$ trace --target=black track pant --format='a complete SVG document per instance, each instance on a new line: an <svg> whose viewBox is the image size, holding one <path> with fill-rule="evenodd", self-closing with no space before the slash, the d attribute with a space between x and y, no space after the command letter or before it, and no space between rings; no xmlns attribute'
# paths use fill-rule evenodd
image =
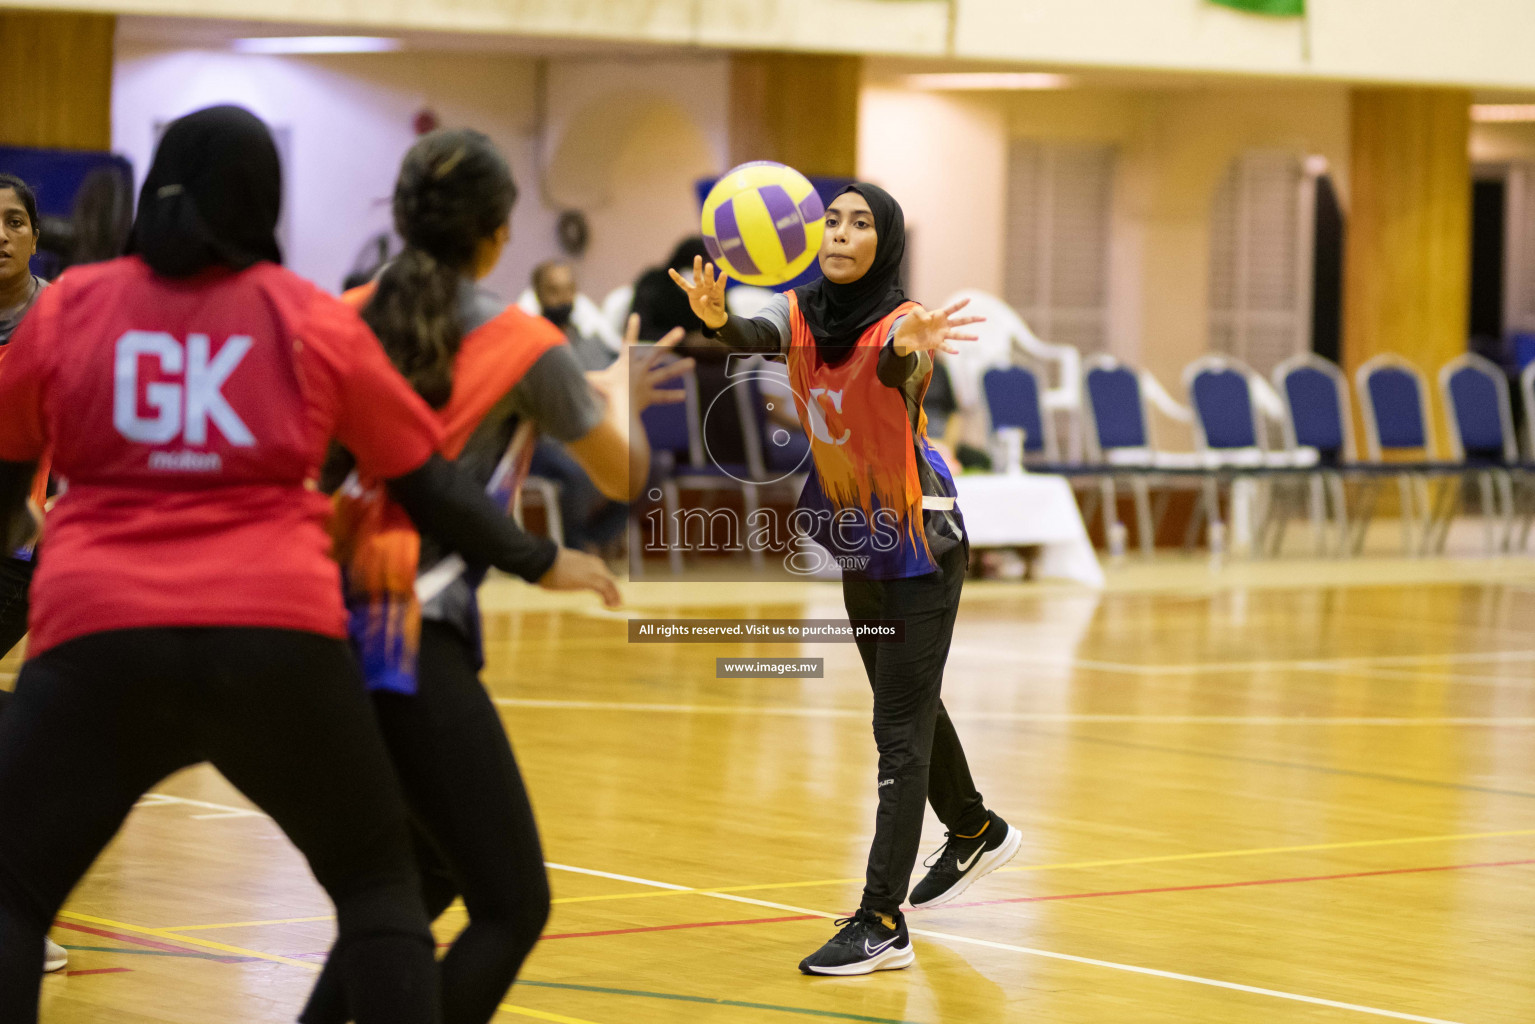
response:
<svg viewBox="0 0 1535 1024"><path fill-rule="evenodd" d="M860 639L858 645L873 691L873 730L879 753L877 811L862 906L879 913L895 914L906 897L919 849L925 802L929 803L949 831L967 835L982 829L988 817L984 802L974 785L961 744L939 697L968 559L967 547L962 544L939 558L939 571L918 577L886 581L844 581L844 601L850 619L904 620L904 638L900 643Z"/></svg>
<svg viewBox="0 0 1535 1024"><path fill-rule="evenodd" d="M424 888L429 915L435 917L462 894L470 921L441 962L444 1024L484 1024L492 1018L547 921L550 895L534 816L496 706L479 680L476 652L458 631L442 623L423 622L416 696L379 693L373 695L379 722L418 828ZM327 967L302 1017L303 1024L337 1024L350 1019L335 971Z"/></svg>
<svg viewBox="0 0 1535 1024"><path fill-rule="evenodd" d="M34 570L34 562L0 555L0 656L6 654L20 642L27 632L29 604L29 589ZM10 697L10 693L0 688L0 710L4 709Z"/></svg>
<svg viewBox="0 0 1535 1024"><path fill-rule="evenodd" d="M305 856L337 908L339 937L332 959L362 1024L431 1024L438 1019L436 968L410 847L407 815L354 662L344 642L303 632L248 628L159 628L102 632L66 642L26 662L10 707L0 717L0 1022L35 1024L44 935L66 898L144 792L176 770L207 760L276 821Z"/></svg>

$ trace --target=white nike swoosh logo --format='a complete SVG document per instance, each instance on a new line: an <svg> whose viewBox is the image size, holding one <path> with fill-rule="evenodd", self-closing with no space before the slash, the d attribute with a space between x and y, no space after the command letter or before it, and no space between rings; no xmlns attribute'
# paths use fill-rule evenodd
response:
<svg viewBox="0 0 1535 1024"><path fill-rule="evenodd" d="M985 849L979 847L968 861L958 862L958 868L962 873L968 871Z"/></svg>
<svg viewBox="0 0 1535 1024"><path fill-rule="evenodd" d="M864 948L867 955L873 957L895 942L899 937L899 935L877 946L871 947L868 940L866 938Z"/></svg>

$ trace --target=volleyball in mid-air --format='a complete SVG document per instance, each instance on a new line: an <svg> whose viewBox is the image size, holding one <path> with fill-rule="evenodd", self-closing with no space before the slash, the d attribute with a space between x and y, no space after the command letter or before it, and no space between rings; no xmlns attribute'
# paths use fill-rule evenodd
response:
<svg viewBox="0 0 1535 1024"><path fill-rule="evenodd" d="M755 161L732 168L714 186L703 203L702 234L712 259L735 279L750 285L769 286L785 283L805 271L816 258L824 232L825 207L809 180L789 166L769 161Z"/></svg>

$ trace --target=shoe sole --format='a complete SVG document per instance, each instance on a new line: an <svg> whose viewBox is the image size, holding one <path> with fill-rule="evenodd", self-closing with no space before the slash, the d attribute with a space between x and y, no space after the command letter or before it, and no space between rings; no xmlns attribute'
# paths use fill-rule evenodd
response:
<svg viewBox="0 0 1535 1024"><path fill-rule="evenodd" d="M45 961L43 969L43 973L54 973L64 969L68 964L68 959L64 958L56 961Z"/></svg>
<svg viewBox="0 0 1535 1024"><path fill-rule="evenodd" d="M903 949L888 948L869 960L856 963L832 967L819 967L801 968L802 973L824 976L852 976L863 975L882 970L895 970L910 966L915 961L914 948L909 944Z"/></svg>
<svg viewBox="0 0 1535 1024"><path fill-rule="evenodd" d="M1008 832L1003 842L994 850L982 854L974 867L963 875L952 888L925 902L910 904L915 909L926 909L949 902L963 893L975 882L1010 861L1021 847L1021 830L1008 825Z"/></svg>

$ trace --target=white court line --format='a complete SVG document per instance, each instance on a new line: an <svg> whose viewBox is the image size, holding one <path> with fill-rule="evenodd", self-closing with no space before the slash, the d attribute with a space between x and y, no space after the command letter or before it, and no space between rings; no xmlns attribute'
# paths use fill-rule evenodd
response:
<svg viewBox="0 0 1535 1024"><path fill-rule="evenodd" d="M1361 1005L1213 979L975 938L954 933L912 928L912 934L1040 957L1219 988L1423 1024L1458 1024L1448 1020L1408 1014ZM700 896L835 920L842 915L727 893L715 892L623 874L546 862L546 868L667 890L692 892ZM203 818L224 818L240 816L266 817L263 812L149 792L137 806L157 806L169 804L184 804L231 812L194 817Z"/></svg>
<svg viewBox="0 0 1535 1024"><path fill-rule="evenodd" d="M1268 726L1406 726L1535 727L1535 716L1413 718L1395 717L1264 716L1087 714L974 711L949 711L950 718L960 721L1001 721L1058 724L1257 725ZM828 718L867 719L871 712L866 708L710 705L513 698L495 698L497 705L528 709L577 710L654 713L773 716L800 718Z"/></svg>
<svg viewBox="0 0 1535 1024"><path fill-rule="evenodd" d="M989 656L1013 665L1061 668L1080 668L1111 673L1153 676L1288 670L1338 672L1361 668L1382 668L1449 663L1488 664L1535 661L1535 650L1450 652L1442 654L1380 655L1333 658L1287 659L1169 664L1128 663L1076 657L1068 653L1056 655L1030 655L1014 651L1002 652L966 651L958 647L953 654L958 657L984 658ZM628 619L628 614L603 610L606 618ZM1497 681L1491 677L1464 677L1481 681ZM811 644L782 646L823 646Z"/></svg>
<svg viewBox="0 0 1535 1024"><path fill-rule="evenodd" d="M659 882L630 876L571 866L546 862L547 868L580 874L676 891L689 892L693 891L690 887Z"/></svg>
<svg viewBox="0 0 1535 1024"><path fill-rule="evenodd" d="M1501 652L1467 652L1426 655L1387 655L1344 658L1298 659L1189 663L1185 664L1140 664L1075 658L1068 655L1057 657L1035 657L1009 652L1005 656L1010 663L1056 667L1075 667L1115 673L1156 676L1162 675L1209 674L1255 671L1296 670L1337 672L1357 668L1429 665L1440 663L1489 663L1535 661L1535 651L1505 651ZM961 649L955 652L962 657L967 653Z"/></svg>
<svg viewBox="0 0 1535 1024"><path fill-rule="evenodd" d="M925 929L909 928L912 934L1073 963L1281 999L1423 1024L1458 1024L1444 1019L1410 1014L1351 1003L1191 975L975 938L953 933ZM837 919L843 915L725 893L697 890L697 895L829 919ZM627 881L669 890L690 889L683 886L628 876L548 864L550 868Z"/></svg>

